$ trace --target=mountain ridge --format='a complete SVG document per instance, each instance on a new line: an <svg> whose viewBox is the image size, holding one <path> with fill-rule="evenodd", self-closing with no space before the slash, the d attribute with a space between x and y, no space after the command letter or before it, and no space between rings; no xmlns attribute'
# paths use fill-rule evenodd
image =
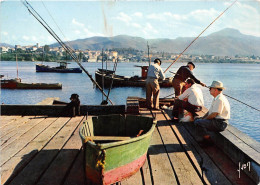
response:
<svg viewBox="0 0 260 185"><path fill-rule="evenodd" d="M226 28L219 31L206 36L203 36L198 39L190 46L186 52L186 54L203 55L228 56L233 56L237 55L244 56L250 56L255 55L260 56L260 37L257 37L243 34L238 30L230 28ZM94 50L108 49L119 48L132 48L140 50L147 51L147 41L152 49L153 48L151 52L159 52L180 53L193 41L195 37L179 37L175 39L162 38L152 39L145 39L141 37L132 36L126 35L119 35L112 37L92 37L84 39L77 40L66 42L75 49L79 49L83 50L87 49ZM54 44L50 46L57 46L57 44Z"/></svg>
<svg viewBox="0 0 260 185"><path fill-rule="evenodd" d="M229 56L233 56L237 55L242 56L260 56L260 37L242 34L240 31L232 28L226 28L221 30L199 38L186 50L185 54L202 55ZM111 37L97 36L82 39L78 39L66 42L69 46L75 49L86 50L86 49L93 50L97 50L119 48L131 48L147 52L147 42L150 44L150 53L157 52L164 52L180 54L196 37L179 37L175 39L164 38L150 39L146 39L137 36L121 35ZM60 46L58 43L54 43L49 45L52 47L56 47ZM3 43L3 44L11 46L9 44ZM2 45L0 42L0 46Z"/></svg>

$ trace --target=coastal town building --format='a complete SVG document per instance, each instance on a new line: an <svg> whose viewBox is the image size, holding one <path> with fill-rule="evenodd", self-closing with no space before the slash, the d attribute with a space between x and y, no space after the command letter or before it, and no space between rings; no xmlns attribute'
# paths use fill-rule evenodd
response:
<svg viewBox="0 0 260 185"><path fill-rule="evenodd" d="M120 49L103 49L103 59L114 62L115 62L117 58L120 62L129 62L133 61L142 62L147 62L156 58L160 58L162 60L171 62L176 59L179 55L179 53L171 53L154 51L150 53L148 59L148 53L145 51L139 51L135 49L130 48ZM184 54L178 59L182 62L225 62L256 62L260 63L260 56L254 56L256 55L248 56L242 56L238 55L232 56L226 56L204 55L188 54ZM61 46L57 47L51 47L47 45L41 47L39 43L34 44L36 45L23 46L19 45L15 45L14 47L4 46L0 46L0 54L5 54L17 52L22 53L34 53L40 55L44 52L55 56L64 57L69 55L65 53L65 49ZM102 61L102 50L94 50L87 49L83 50L75 50L75 54L80 55L81 60L84 62L98 62Z"/></svg>

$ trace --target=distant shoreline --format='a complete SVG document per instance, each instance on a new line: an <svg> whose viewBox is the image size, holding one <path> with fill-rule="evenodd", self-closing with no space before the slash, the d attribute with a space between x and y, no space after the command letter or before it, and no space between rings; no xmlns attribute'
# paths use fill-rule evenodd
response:
<svg viewBox="0 0 260 185"><path fill-rule="evenodd" d="M230 61L222 60L224 61L219 60L221 61L193 61L191 62L198 63L226 63L233 64L231 63L238 64L260 64L260 60L258 61ZM149 63L147 61L143 61L139 62L138 61L122 62L121 61L118 63L147 63L145 62ZM162 62L167 63L171 63L174 61L172 60L162 60ZM31 62L36 63L43 62L41 61L18 61L21 62ZM85 63L101 63L101 61L97 62L95 61L91 61L89 62L82 62ZM13 60L8 61L4 60L6 61L0 61L1 62L17 62L15 61L11 61ZM53 61L43 61L45 63L53 63ZM178 63L187 63L187 61L178 61ZM108 61L108 63L113 63L112 61ZM68 62L75 62L73 61L65 61Z"/></svg>

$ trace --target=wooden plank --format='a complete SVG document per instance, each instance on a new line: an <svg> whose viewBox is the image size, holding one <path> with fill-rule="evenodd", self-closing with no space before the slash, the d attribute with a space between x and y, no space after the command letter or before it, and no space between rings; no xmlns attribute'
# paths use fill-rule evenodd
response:
<svg viewBox="0 0 260 185"><path fill-rule="evenodd" d="M159 183L160 185L160 172L163 168L162 172L167 171L162 177L162 178L166 180L166 183L171 183L176 184L177 182L174 175L173 170L171 166L164 147L163 147L161 139L156 128L152 136L150 146L148 150L147 160L144 165L143 168L143 177L146 185L147 184L156 184L155 182ZM145 108L141 108L140 110L141 115L149 117L152 117L151 112Z"/></svg>
<svg viewBox="0 0 260 185"><path fill-rule="evenodd" d="M81 148L80 153L77 157L73 165L68 174L65 178L66 178L63 184L66 185L85 185L86 183L84 168L84 161L83 163L84 153L82 149Z"/></svg>
<svg viewBox="0 0 260 185"><path fill-rule="evenodd" d="M1 138L10 132L16 129L29 121L30 118L32 118L32 116L25 116L23 117L22 117L13 121L12 124L8 124L8 125L2 128L1 127L1 131L0 135L1 134L0 138Z"/></svg>
<svg viewBox="0 0 260 185"><path fill-rule="evenodd" d="M115 136L90 136L86 137L86 140L100 141L104 140L109 141L122 141L131 139L131 137Z"/></svg>
<svg viewBox="0 0 260 185"><path fill-rule="evenodd" d="M1 167L1 182L3 183L10 179L10 180L27 165L32 158L40 151L59 130L65 125L66 125L70 118L49 118L45 120L44 120L42 124L43 130L41 131L35 131L36 133L36 137L31 141L14 156L3 165ZM30 134L27 134L26 137L31 137ZM56 120L52 123L53 122L49 119L53 119ZM45 124L51 126L46 126L44 127Z"/></svg>
<svg viewBox="0 0 260 185"><path fill-rule="evenodd" d="M160 137L157 129L156 128L151 139L151 145L148 151L148 153L151 164L152 176L154 185L155 184L177 184L176 178L175 177L174 172L171 165L170 164L169 159L167 155L167 153L164 147Z"/></svg>
<svg viewBox="0 0 260 185"><path fill-rule="evenodd" d="M152 185L151 172L151 170L148 163L148 159L147 158L144 164L141 169L142 175L144 182L145 185Z"/></svg>
<svg viewBox="0 0 260 185"><path fill-rule="evenodd" d="M224 148L219 149L216 145L212 145L212 146L204 148L203 149L204 151L210 158L214 163L222 172L232 184L254 184L252 180L244 173L244 171L241 172L241 178L238 177L238 171L237 173L238 164L233 163L231 159L221 150ZM196 137L195 128L194 130L194 125L190 125L189 124L185 125L185 128L189 130L189 133L191 133L193 137ZM224 141L219 141L222 142Z"/></svg>
<svg viewBox="0 0 260 185"><path fill-rule="evenodd" d="M81 138L80 138L78 130L79 130L79 126L77 127L76 127L72 136L68 141L64 147L63 147L58 155L40 179L37 184L39 185L54 184L62 184L63 180L70 169L75 159L78 155L82 146Z"/></svg>
<svg viewBox="0 0 260 185"><path fill-rule="evenodd" d="M0 162L1 166L8 161L12 157L21 150L32 140L38 135L38 132L34 132L33 128L32 131L27 134L23 135L23 132L21 128L22 133L20 134L19 134L19 131L17 131L18 135L22 136L18 139L14 138L13 142L9 143L9 145L4 145L6 146L1 147L1 157ZM31 128L35 123L37 124L45 119L35 119L37 120L31 119L23 126ZM41 124L40 127L41 129L44 128ZM17 129L20 130L21 126Z"/></svg>
<svg viewBox="0 0 260 185"><path fill-rule="evenodd" d="M17 119L18 119L22 116L6 116L0 115L0 128L2 128L9 124L10 124Z"/></svg>
<svg viewBox="0 0 260 185"><path fill-rule="evenodd" d="M18 139L19 138L23 135L25 134L30 130L39 124L41 124L39 123L45 119L46 118L40 117L36 117L32 119L31 119L25 124L18 128L8 133L8 134L1 138L1 148L2 150L11 143ZM18 142L20 142L19 140Z"/></svg>
<svg viewBox="0 0 260 185"><path fill-rule="evenodd" d="M158 121L157 124L159 131L160 134L163 140L167 153L168 153L172 163L174 166L175 171L178 177L180 184L193 184L191 183L199 184L203 184L203 183L184 151L176 137L167 121ZM173 125L172 127L180 140L180 141L185 147L187 145L185 141L183 139L177 128ZM192 151L187 150L187 153L190 157L194 159L194 155L193 155ZM158 118L161 120L165 119L162 114L160 116L158 113ZM196 159L193 161L197 163Z"/></svg>
<svg viewBox="0 0 260 185"><path fill-rule="evenodd" d="M188 146L184 148L187 149L185 150L192 151L197 162L198 163L200 164L202 161L202 168L205 168L204 174L204 180L210 184L218 183L219 184L231 185L232 184L226 177L223 173L215 164L203 150L189 133L184 127L183 124L176 124L176 126L181 134L183 138L186 142ZM201 166L197 168L200 168L200 175L202 175L202 171Z"/></svg>
<svg viewBox="0 0 260 185"><path fill-rule="evenodd" d="M52 105L54 100L58 100L61 98L57 97L51 97L47 98L40 102L35 105Z"/></svg>
<svg viewBox="0 0 260 185"><path fill-rule="evenodd" d="M58 117L64 114L64 107L67 105L2 105L1 108L1 114L4 115L43 115L54 116ZM80 108L81 115L95 115L114 114L124 114L125 112L125 105L81 105Z"/></svg>
<svg viewBox="0 0 260 185"><path fill-rule="evenodd" d="M203 157L203 165L207 170L204 175L204 179L207 184L219 183L222 184L230 184L230 183L226 178L224 174L217 168L211 160L199 146L195 141L190 135L187 130L183 128L183 125L187 123L183 123L181 124L177 124L172 126L178 136L180 140L180 141L184 147L197 169L199 169L200 175L201 177L201 168L199 164L201 161L201 157ZM171 111L168 111L168 114L165 115L168 120L172 119L171 118ZM168 134L163 134L163 136L167 135Z"/></svg>
<svg viewBox="0 0 260 185"><path fill-rule="evenodd" d="M142 176L140 170L138 171L130 177L125 179L121 181L121 185L141 185L143 184L142 180Z"/></svg>
<svg viewBox="0 0 260 185"><path fill-rule="evenodd" d="M260 161L260 157L259 152L255 150L255 149L248 145L243 141L228 130L223 131L223 132L215 134L213 138L214 138L216 145L222 148L222 151L226 153L231 159L235 164L240 164L238 163L245 164L249 162L253 163L252 164L252 165L251 169L247 168L242 172L246 172L246 174L254 180L256 184L259 183L259 177Z"/></svg>
<svg viewBox="0 0 260 185"><path fill-rule="evenodd" d="M37 183L37 182L41 176L47 169L51 163L55 158L59 152L59 151L67 141L68 139L75 130L75 129L79 124L82 119L82 117L77 117L71 119L50 141L30 162L11 182L10 184L33 184Z"/></svg>
<svg viewBox="0 0 260 185"><path fill-rule="evenodd" d="M244 143L248 145L255 150L256 150L256 152L260 153L260 146L259 142L258 142L249 136L239 130L233 126L231 125L227 125L229 126L225 129L227 130L234 135L244 142ZM248 151L243 151L246 152Z"/></svg>
<svg viewBox="0 0 260 185"><path fill-rule="evenodd" d="M215 146L210 147L204 148L204 150L211 158L215 163L223 172L232 183L232 184L237 185L245 184L248 185L252 185L256 184L255 182L246 175L244 171L241 170L240 177L240 178L237 170L238 168L238 164L233 163L231 159L226 155L225 156L224 152Z"/></svg>
<svg viewBox="0 0 260 185"><path fill-rule="evenodd" d="M193 137L196 137L195 126L191 123L184 123L180 124L176 124L175 127L177 127L179 132L181 133L184 138L186 142L190 143L188 148L187 149L188 151L191 146L191 151L193 151L194 156L200 164L201 158L203 158L203 167L207 169L205 172L204 178L210 182L210 184L216 183L216 182L220 184L229 184L233 183L234 178L231 180L226 178L227 171L223 173L216 164L219 162L223 164L225 162L221 161L216 162L215 159L212 160L197 143ZM231 160L226 159L227 163L231 166L234 165L229 161ZM218 157L213 157L218 159L221 158L225 158L225 156L221 156L220 154L219 155ZM221 153L218 151L218 149L216 153ZM195 163L197 167L199 165ZM184 126L186 127L184 129L183 125ZM213 147L211 148L215 148L217 147ZM186 132L188 131L189 133Z"/></svg>
<svg viewBox="0 0 260 185"><path fill-rule="evenodd" d="M249 146L237 137L231 133L229 132L221 132L220 134L226 138L230 143L230 144L226 143L227 144L229 145L223 147L228 147L232 144L239 150L240 150L241 153L246 153L243 155L247 155L258 164L260 164L260 157L259 152L258 152L251 147ZM231 152L228 154L233 155L235 154ZM238 163L239 160L240 159L236 159ZM227 149L229 148L224 148Z"/></svg>

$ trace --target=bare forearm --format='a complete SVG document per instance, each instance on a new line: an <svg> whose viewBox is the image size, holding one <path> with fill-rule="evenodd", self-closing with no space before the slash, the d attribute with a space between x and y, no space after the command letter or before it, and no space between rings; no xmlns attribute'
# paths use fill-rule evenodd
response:
<svg viewBox="0 0 260 185"><path fill-rule="evenodd" d="M215 112L214 112L209 115L205 116L206 117L202 119L213 119L219 114Z"/></svg>
<svg viewBox="0 0 260 185"><path fill-rule="evenodd" d="M208 111L207 113L200 119L205 119L208 115Z"/></svg>

